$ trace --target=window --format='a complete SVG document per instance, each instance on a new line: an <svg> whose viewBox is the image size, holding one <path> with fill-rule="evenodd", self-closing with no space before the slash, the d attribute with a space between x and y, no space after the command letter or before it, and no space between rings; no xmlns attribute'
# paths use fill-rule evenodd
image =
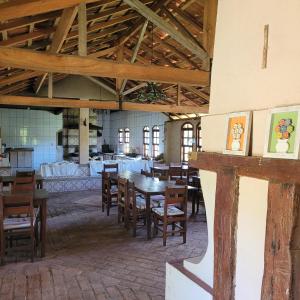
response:
<svg viewBox="0 0 300 300"><path fill-rule="evenodd" d="M188 162L188 153L192 151L193 137L193 125L190 123L186 123L182 125L181 132L181 161L184 162Z"/></svg>
<svg viewBox="0 0 300 300"><path fill-rule="evenodd" d="M124 140L124 134L123 129L119 129L118 132L118 136L119 144L123 144Z"/></svg>
<svg viewBox="0 0 300 300"><path fill-rule="evenodd" d="M158 156L159 154L159 135L160 133L159 128L158 126L154 126L152 129L152 150L153 156L154 158Z"/></svg>
<svg viewBox="0 0 300 300"><path fill-rule="evenodd" d="M125 135L124 136L124 151L125 153L129 153L129 149L130 137L130 132L129 128L126 128L124 131Z"/></svg>
<svg viewBox="0 0 300 300"><path fill-rule="evenodd" d="M150 153L149 152L150 136L150 131L148 126L147 126L143 128L143 155L145 156L149 156Z"/></svg>
<svg viewBox="0 0 300 300"><path fill-rule="evenodd" d="M197 125L196 130L196 141L197 151L202 151L202 142L201 127L201 123L200 121Z"/></svg>

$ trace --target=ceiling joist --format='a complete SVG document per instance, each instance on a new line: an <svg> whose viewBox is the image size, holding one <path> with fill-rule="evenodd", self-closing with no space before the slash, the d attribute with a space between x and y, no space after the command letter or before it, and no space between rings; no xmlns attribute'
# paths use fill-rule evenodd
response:
<svg viewBox="0 0 300 300"><path fill-rule="evenodd" d="M54 98L28 97L20 96L0 95L0 105L6 105L31 106L45 107L68 108L83 108L100 109L119 110L119 102L115 101L108 101L86 100L74 99L58 98ZM185 113L207 113L208 110L207 107L185 106L169 105L150 104L146 104L127 102L123 102L122 107L123 110L143 111L158 112Z"/></svg>
<svg viewBox="0 0 300 300"><path fill-rule="evenodd" d="M107 60L99 60L86 57L59 55L50 54L15 48L4 47L0 47L0 65L10 67L46 72L103 77L128 79L144 81L149 81L173 83L179 83L184 85L207 86L209 83L209 72L198 70L188 70L176 68L155 66L153 65L146 66L142 65L115 62Z"/></svg>

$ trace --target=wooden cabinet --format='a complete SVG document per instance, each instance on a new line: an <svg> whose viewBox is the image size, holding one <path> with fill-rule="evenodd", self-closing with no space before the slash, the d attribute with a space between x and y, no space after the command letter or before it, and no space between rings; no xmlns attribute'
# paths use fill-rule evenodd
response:
<svg viewBox="0 0 300 300"><path fill-rule="evenodd" d="M31 148L13 148L15 149L10 149L9 153L10 155L10 163L12 168L28 168L32 169L33 167L33 151L35 151Z"/></svg>

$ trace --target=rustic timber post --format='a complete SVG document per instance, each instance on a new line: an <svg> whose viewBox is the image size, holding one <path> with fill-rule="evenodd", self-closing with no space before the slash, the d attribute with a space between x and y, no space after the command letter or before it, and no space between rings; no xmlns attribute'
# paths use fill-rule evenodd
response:
<svg viewBox="0 0 300 300"><path fill-rule="evenodd" d="M217 175L216 200L215 209L214 234L214 300L229 300L234 299L234 282L236 259L236 236L237 216L238 202L239 182L239 178L234 168L226 168L218 170Z"/></svg>
<svg viewBox="0 0 300 300"><path fill-rule="evenodd" d="M299 279L300 269L295 267L300 265L300 229L299 227L300 223L299 199L300 191L299 187L294 184L286 184L278 182L269 182L267 224L265 246L265 260L264 273L261 297L262 300L269 300L300 299L300 283Z"/></svg>
<svg viewBox="0 0 300 300"><path fill-rule="evenodd" d="M204 152L198 152L195 160L190 160L190 165L199 169L217 172L217 181L214 230L214 284L213 288L214 300L230 300L235 299L236 247L236 236L238 205L238 186L239 176L250 177L269 181L267 218L266 223L264 273L262 282L261 295L261 300L300 300L300 160L274 159L258 157L243 157Z"/></svg>

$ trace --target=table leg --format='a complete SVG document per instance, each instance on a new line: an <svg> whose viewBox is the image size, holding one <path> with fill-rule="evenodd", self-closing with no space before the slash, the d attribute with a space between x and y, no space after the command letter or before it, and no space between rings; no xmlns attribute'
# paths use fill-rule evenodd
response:
<svg viewBox="0 0 300 300"><path fill-rule="evenodd" d="M150 195L145 195L146 205L146 216L147 232L147 238L148 240L151 239L151 214L150 199Z"/></svg>
<svg viewBox="0 0 300 300"><path fill-rule="evenodd" d="M42 202L41 209L41 229L40 233L41 247L41 257L43 257L45 256L46 248L46 236L47 218L47 201L45 198Z"/></svg>
<svg viewBox="0 0 300 300"><path fill-rule="evenodd" d="M195 213L195 206L196 202L195 204L196 200L196 193L194 190L192 193L192 215L196 214Z"/></svg>

